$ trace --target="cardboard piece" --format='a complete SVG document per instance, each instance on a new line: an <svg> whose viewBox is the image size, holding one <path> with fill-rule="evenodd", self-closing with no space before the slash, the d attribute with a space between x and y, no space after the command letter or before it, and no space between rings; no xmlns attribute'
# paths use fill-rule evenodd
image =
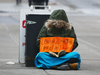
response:
<svg viewBox="0 0 100 75"><path fill-rule="evenodd" d="M73 47L74 42L74 38L66 37L44 37L40 38L40 52L58 52L62 50L65 50L65 52L71 52Z"/></svg>

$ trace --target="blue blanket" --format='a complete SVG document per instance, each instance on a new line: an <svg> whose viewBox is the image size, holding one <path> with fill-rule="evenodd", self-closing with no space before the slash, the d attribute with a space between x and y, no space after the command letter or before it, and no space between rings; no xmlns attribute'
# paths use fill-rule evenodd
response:
<svg viewBox="0 0 100 75"><path fill-rule="evenodd" d="M35 63L36 67L41 68L39 67L47 69L51 68L51 66L54 66L59 65L71 59L71 58L75 58L79 59L78 64L78 70L80 68L80 64L81 60L80 55L78 52L71 52L63 56L58 58L56 57L51 56L49 53L43 52L39 52L35 58Z"/></svg>

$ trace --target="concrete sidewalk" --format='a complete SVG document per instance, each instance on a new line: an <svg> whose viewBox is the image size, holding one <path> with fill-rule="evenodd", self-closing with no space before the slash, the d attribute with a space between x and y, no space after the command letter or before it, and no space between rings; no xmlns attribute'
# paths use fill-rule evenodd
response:
<svg viewBox="0 0 100 75"><path fill-rule="evenodd" d="M100 55L100 51L99 47L95 47L95 42L94 43L92 47L91 45L92 43L90 45L89 41L91 42L93 42L93 39L96 38L98 38L94 40L98 40L100 36L99 32L100 32L100 29L99 31L100 26L97 29L99 21L98 23L97 21L92 22L93 23L95 23L95 26L91 25L89 24L91 24L91 21L95 20L99 20L100 18L100 17L88 16L71 16L71 15L67 17L69 17L69 21L72 23L75 28L76 33L78 37L79 46L75 51L79 52L81 56L82 62L81 61L81 66L80 70L71 70L67 71L57 70L48 70L38 69L34 67L25 67L24 64L19 64L18 62L19 46L18 41L19 43L19 25L0 25L0 54L1 52L0 57L0 75L33 75L31 74L38 75L42 74L45 75L99 75L100 73L100 66L99 68L100 64L100 59L99 61ZM15 63L16 64L11 65L5 64L10 61L11 61ZM88 23L90 26L88 28L88 24L86 29L85 26L85 25ZM94 31L93 32L92 27L94 27ZM100 44L99 41L97 42L96 43ZM89 36L95 36L93 37L89 38L91 37ZM88 20L87 22L85 21ZM81 22L83 23L80 23Z"/></svg>
<svg viewBox="0 0 100 75"><path fill-rule="evenodd" d="M81 61L81 66L80 70L67 70L69 71L63 70L65 71L59 70L48 70L38 69L35 67L25 67L25 65L24 64L20 64L18 63L19 59L19 33L20 29L19 28L19 24L8 24L6 23L0 24L0 75L99 75L100 73L100 54L100 41L99 43L100 37L100 17L96 16L92 16L90 15L84 14L81 12L73 12L72 10L72 14L70 9L69 11L69 7L67 7L59 3L57 4L59 5L52 5L52 10L60 8L62 8L67 11L68 15L69 21L74 27L76 32L79 44L79 46L75 51L79 52L81 56L82 62ZM13 9L14 9L14 12L13 14L11 9L10 11L11 13L0 13L0 17L3 16L13 16L13 18L19 20L19 14L20 9L23 8L30 8L26 5L28 4L24 4L19 7L16 7L13 3L9 4L8 5L4 3L5 8L0 5L0 10L4 8L4 11L6 7ZM8 64L6 63L10 61L16 63L14 64ZM16 9L18 10L15 11L15 9ZM8 12L8 10L6 11ZM17 13L15 13L16 11Z"/></svg>
<svg viewBox="0 0 100 75"><path fill-rule="evenodd" d="M20 9L30 9L29 5L28 7L28 1L26 2L27 1L23 1L21 4L17 5L16 4L15 2L11 1L9 3L5 2L0 3L0 11L11 12L20 12ZM53 1L54 0L50 0L49 3L49 5L52 5L54 7L52 9L58 8L58 4L60 9L62 7L62 5L56 2L55 4L55 0ZM57 7L56 5L57 3ZM63 6L63 8L64 8L64 7Z"/></svg>
<svg viewBox="0 0 100 75"><path fill-rule="evenodd" d="M5 2L0 3L0 12L8 13L6 12L11 13L19 13L20 11L20 9L30 9L29 5L28 7L28 2L26 2L26 1L18 5L17 6L15 2L14 4L13 0L12 2L10 1L9 3ZM51 6L51 11L55 10L56 9L63 9L68 13L72 13L76 14L79 13L77 14L83 13L79 10L77 10L71 9L71 8L64 5L60 3L55 0L49 0L49 6Z"/></svg>

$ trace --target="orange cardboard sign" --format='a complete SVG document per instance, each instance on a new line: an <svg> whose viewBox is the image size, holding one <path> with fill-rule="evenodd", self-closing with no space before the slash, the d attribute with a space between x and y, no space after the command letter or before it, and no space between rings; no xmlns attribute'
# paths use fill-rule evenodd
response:
<svg viewBox="0 0 100 75"><path fill-rule="evenodd" d="M40 52L51 52L49 51L54 52L58 52L62 50L65 50L65 52L71 52L73 47L74 42L74 38L66 37L43 37L41 38L40 39Z"/></svg>

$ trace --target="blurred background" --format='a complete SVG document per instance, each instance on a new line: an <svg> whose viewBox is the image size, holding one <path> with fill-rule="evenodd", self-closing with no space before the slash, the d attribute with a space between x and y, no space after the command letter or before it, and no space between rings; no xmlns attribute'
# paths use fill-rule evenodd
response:
<svg viewBox="0 0 100 75"><path fill-rule="evenodd" d="M81 15L85 14L90 15L100 16L99 12L100 14L100 1L98 0L80 0L82 1L78 0L49 0L48 6L49 5L53 6L52 7L51 10L54 11L52 10L60 8L65 9L65 12L66 10L67 14L77 14L75 15L79 14L77 15L81 14L79 15L83 14ZM19 23L19 17L20 9L30 9L29 4L29 0L0 0L0 23L4 23L4 24L9 22L9 23L13 23L11 20L11 22L8 20L6 23L3 19L4 18L5 19L5 17L2 16L6 16L7 18L6 19L9 18L8 15L14 18L15 19L17 20L14 20L16 25L17 24ZM63 7L60 7L61 6ZM2 18L2 21L1 19Z"/></svg>

